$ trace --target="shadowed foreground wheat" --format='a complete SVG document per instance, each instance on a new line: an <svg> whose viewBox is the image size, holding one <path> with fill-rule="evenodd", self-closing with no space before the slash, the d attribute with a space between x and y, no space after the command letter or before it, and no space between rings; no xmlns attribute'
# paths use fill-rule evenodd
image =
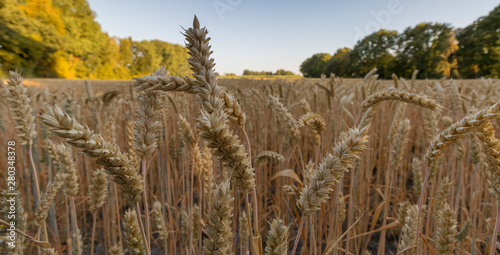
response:
<svg viewBox="0 0 500 255"><path fill-rule="evenodd" d="M16 204L12 205L7 187L2 183L0 234L0 254L270 254L496 254L500 224L500 142L496 135L500 113L500 82L492 79L470 80L417 80L417 69L408 81L395 75L388 81L379 80L375 68L362 79L340 79L331 73L330 78L285 80L218 79L207 29L194 17L193 26L184 31L192 75L182 77L171 76L165 68L129 82L99 85L99 81L75 81L68 90L67 81L52 81L47 88L28 87L19 72L10 72L8 81L0 89L6 95L0 98L0 144L14 140L16 152ZM12 161L7 147L0 145L0 163ZM17 226L15 246L9 246L10 225ZM0 170L0 178L7 179L8 174Z"/></svg>

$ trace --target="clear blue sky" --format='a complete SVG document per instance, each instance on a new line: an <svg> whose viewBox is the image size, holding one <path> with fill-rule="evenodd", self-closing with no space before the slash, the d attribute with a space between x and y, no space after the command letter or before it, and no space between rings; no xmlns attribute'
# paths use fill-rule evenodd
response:
<svg viewBox="0 0 500 255"><path fill-rule="evenodd" d="M311 0L182 0L89 0L91 9L97 14L97 20L101 25L103 30L111 36L126 37L130 36L135 40L149 40L156 39L184 45L184 37L180 34L181 26L186 28L192 25L193 14L197 14L202 26L208 27L218 73L233 73L241 75L244 69L274 71L281 68L298 73L300 64L314 53L325 52L332 54L338 48L346 46L351 47L355 44L356 40L381 28L392 30L402 31L407 27L423 22L446 22L455 27L463 27L471 23L479 17L486 15L498 4L498 0L385 0L381 1L355 0L350 1L332 0L327 1Z"/></svg>

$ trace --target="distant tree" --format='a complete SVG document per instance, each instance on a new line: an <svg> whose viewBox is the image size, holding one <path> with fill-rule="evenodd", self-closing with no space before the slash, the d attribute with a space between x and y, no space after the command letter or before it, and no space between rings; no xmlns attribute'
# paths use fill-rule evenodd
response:
<svg viewBox="0 0 500 255"><path fill-rule="evenodd" d="M292 71L288 71L283 69L278 69L275 73L275 75L295 75Z"/></svg>
<svg viewBox="0 0 500 255"><path fill-rule="evenodd" d="M332 73L339 77L350 77L353 75L352 72L352 65L351 61L352 51L351 49L345 47L345 48L338 49L331 59L328 61L325 73L326 74L330 75Z"/></svg>
<svg viewBox="0 0 500 255"><path fill-rule="evenodd" d="M304 77L320 77L321 75L322 74L326 72L326 68L329 60L330 60L332 56L330 54L326 53L317 53L303 62L300 67L300 71L303 73Z"/></svg>
<svg viewBox="0 0 500 255"><path fill-rule="evenodd" d="M459 48L456 54L458 61L458 68L461 76L465 78L475 78L483 76L500 77L500 31L499 27L500 21L500 4L485 17L481 17L468 26L457 31L456 36Z"/></svg>
<svg viewBox="0 0 500 255"><path fill-rule="evenodd" d="M379 30L357 42L350 55L351 59L352 71L355 76L363 76L374 68L377 68L381 78L390 78L393 72L394 62L397 45L398 34L397 31Z"/></svg>

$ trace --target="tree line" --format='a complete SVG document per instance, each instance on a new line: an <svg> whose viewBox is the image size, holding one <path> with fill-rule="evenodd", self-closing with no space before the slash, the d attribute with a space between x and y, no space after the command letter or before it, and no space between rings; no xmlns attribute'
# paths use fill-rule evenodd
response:
<svg viewBox="0 0 500 255"><path fill-rule="evenodd" d="M246 69L245 69L242 74L243 76L247 75L256 76L263 76L282 75L296 75L291 71L286 70L282 69L278 69L276 72L268 71L253 71Z"/></svg>
<svg viewBox="0 0 500 255"><path fill-rule="evenodd" d="M46 0L1 0L0 5L0 77L6 77L8 70L16 69L22 71L24 77L90 78L95 79L127 79L148 74L162 64L172 75L187 75L189 71L187 60L187 50L183 46L158 40L145 41L134 41L130 38L121 38L111 37L106 33L102 32L100 25L95 20L96 15L90 8L86 0L60 0L56 1Z"/></svg>
<svg viewBox="0 0 500 255"><path fill-rule="evenodd" d="M300 70L305 77L319 77L323 74L333 73L342 77L362 77L372 69L376 67L381 78L390 78L393 73L405 77L410 77L415 69L419 69L418 78L440 78L444 77L467 78L489 77L498 78L500 74L500 5L492 10L487 16L481 17L465 28L457 29L448 24L442 23L423 23L407 28L401 33L389 30L380 30L369 35L357 42L353 48L340 48L332 55L325 53L318 53L307 59L300 65Z"/></svg>

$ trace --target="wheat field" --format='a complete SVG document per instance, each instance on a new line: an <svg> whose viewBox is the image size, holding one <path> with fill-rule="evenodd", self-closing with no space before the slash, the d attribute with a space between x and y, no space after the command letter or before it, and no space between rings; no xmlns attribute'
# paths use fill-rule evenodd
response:
<svg viewBox="0 0 500 255"><path fill-rule="evenodd" d="M489 79L463 80L416 80L416 70L412 79L378 80L375 69L363 79L341 79L333 75L319 79L256 80L248 79L217 79L207 31L195 18L192 26L184 31L190 56L191 77L174 77L161 67L150 75L129 81L65 80L23 79L19 72L11 71L8 80L2 81L0 104L0 185L1 189L0 254L341 254L495 254L500 247L497 237L500 220L500 143L495 134L500 114L500 81Z"/></svg>

